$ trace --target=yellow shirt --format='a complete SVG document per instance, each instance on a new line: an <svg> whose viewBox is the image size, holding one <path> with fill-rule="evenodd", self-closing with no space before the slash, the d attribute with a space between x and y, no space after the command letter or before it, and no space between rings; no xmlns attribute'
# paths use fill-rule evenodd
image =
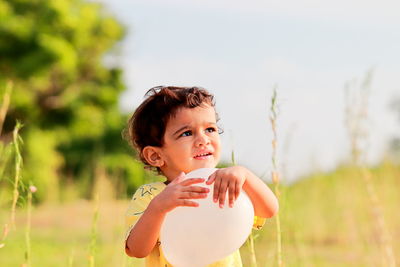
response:
<svg viewBox="0 0 400 267"><path fill-rule="evenodd" d="M147 184L140 187L134 194L129 205L126 215L125 219L127 228L125 239L125 252L127 249L126 244L126 240L128 239L130 232L140 217L144 212L151 200L157 195L165 189L166 185L161 182L154 182L156 183ZM168 263L161 249L159 239L156 245L151 252L145 259L145 266L150 267L174 267ZM238 250L233 253L227 257L217 262L207 266L208 267L242 267L242 264L240 254ZM265 219L255 216L253 228L257 229L261 229L265 222Z"/></svg>

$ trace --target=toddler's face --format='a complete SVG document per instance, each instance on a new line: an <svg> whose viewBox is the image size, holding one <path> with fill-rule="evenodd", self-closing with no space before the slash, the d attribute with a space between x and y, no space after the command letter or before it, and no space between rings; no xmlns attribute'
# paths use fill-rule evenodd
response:
<svg viewBox="0 0 400 267"><path fill-rule="evenodd" d="M220 157L220 137L218 131L215 111L213 107L209 105L205 105L194 108L180 108L173 117L169 118L164 136L164 144L160 150L164 163L161 169L166 177L170 180L178 176L182 171L186 173L196 169L205 167L212 168L216 166Z"/></svg>

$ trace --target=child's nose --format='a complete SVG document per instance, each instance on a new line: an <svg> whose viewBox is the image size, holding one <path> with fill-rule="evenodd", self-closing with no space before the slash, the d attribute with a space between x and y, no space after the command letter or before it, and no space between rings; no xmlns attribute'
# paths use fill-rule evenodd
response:
<svg viewBox="0 0 400 267"><path fill-rule="evenodd" d="M197 134L199 135L197 136L195 145L198 146L206 145L210 142L208 137L206 134L202 133L199 133L201 134Z"/></svg>

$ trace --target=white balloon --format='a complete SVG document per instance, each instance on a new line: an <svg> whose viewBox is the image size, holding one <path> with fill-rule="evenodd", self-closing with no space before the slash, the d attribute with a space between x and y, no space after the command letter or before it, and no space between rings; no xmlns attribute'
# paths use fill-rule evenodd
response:
<svg viewBox="0 0 400 267"><path fill-rule="evenodd" d="M193 200L199 203L199 207L180 207L176 208L167 214L160 231L160 236L161 248L168 262L175 267L203 267L218 261L228 256L238 249L244 243L251 232L254 218L254 211L252 203L244 191L241 192L233 207L229 208L228 201L228 194L225 203L224 208L220 209L218 203L213 203L213 188L214 184L209 185L199 183L195 185L210 188L207 198ZM193 171L187 174L185 179L192 178L207 178L218 169L214 168L201 168Z"/></svg>

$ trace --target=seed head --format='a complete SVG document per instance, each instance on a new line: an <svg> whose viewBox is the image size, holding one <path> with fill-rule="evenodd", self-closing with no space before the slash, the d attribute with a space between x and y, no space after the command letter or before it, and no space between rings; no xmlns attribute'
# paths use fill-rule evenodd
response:
<svg viewBox="0 0 400 267"><path fill-rule="evenodd" d="M33 185L29 186L29 188L30 192L35 193L37 190L38 189L34 186Z"/></svg>

